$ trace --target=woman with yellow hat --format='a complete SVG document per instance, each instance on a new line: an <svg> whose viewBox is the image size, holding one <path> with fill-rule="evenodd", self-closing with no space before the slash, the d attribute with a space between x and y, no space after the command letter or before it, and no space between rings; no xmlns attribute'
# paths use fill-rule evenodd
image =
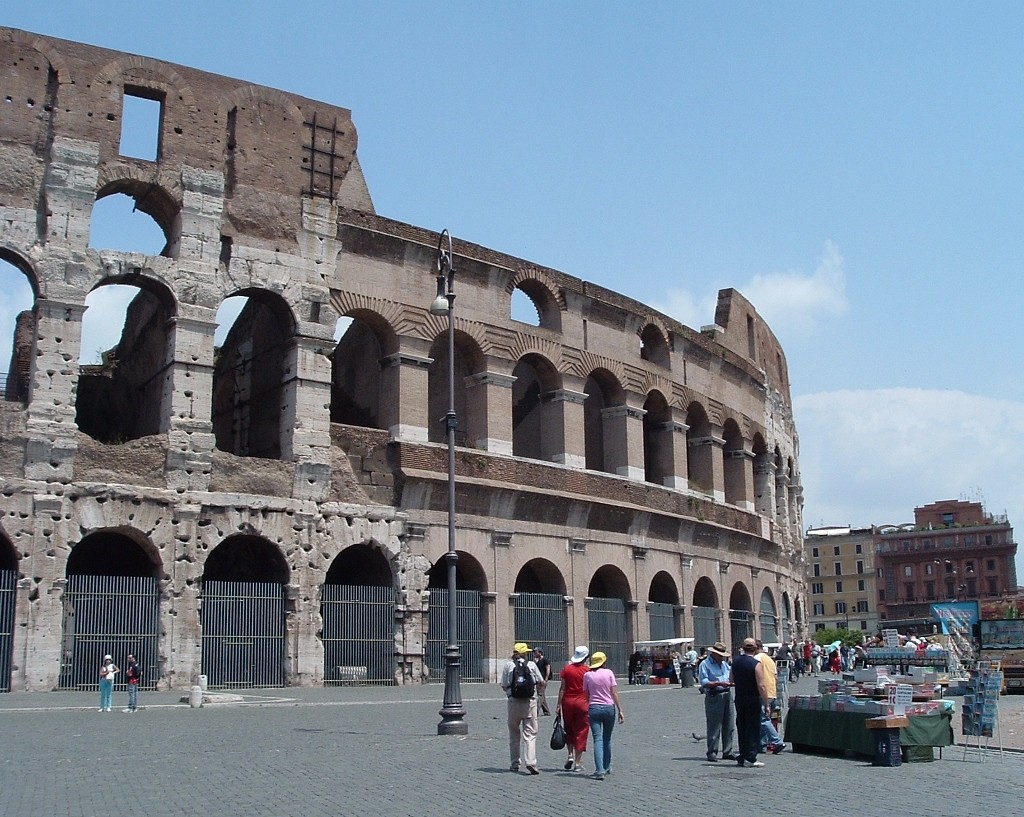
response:
<svg viewBox="0 0 1024 817"><path fill-rule="evenodd" d="M602 780L611 772L611 737L617 716L618 723L624 723L624 716L617 690L617 683L614 673L606 666L607 658L604 652L596 651L591 655L590 670L584 678L584 687L589 703L588 716L594 743L595 779Z"/></svg>

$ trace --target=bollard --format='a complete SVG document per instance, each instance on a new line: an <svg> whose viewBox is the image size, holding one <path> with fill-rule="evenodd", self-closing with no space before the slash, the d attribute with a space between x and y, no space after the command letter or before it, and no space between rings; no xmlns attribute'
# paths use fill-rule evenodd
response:
<svg viewBox="0 0 1024 817"><path fill-rule="evenodd" d="M198 685L195 685L191 687L189 698L189 705L193 708L198 708L202 706L203 700L203 692L202 687Z"/></svg>
<svg viewBox="0 0 1024 817"><path fill-rule="evenodd" d="M198 675L198 684L203 692L207 691L208 682L207 675L203 674Z"/></svg>

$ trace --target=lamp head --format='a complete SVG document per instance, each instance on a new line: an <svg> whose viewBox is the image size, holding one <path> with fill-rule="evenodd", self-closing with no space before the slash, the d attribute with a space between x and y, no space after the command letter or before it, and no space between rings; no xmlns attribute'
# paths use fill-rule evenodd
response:
<svg viewBox="0 0 1024 817"><path fill-rule="evenodd" d="M446 287L446 281L444 273L437 276L437 294L429 308L429 312L434 315L444 316L449 314L450 306L449 298L445 291Z"/></svg>

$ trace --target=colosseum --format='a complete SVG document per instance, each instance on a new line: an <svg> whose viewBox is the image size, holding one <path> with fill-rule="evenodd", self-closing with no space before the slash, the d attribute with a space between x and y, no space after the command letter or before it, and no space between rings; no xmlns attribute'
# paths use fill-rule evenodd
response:
<svg viewBox="0 0 1024 817"><path fill-rule="evenodd" d="M801 547L802 491L786 361L775 335L740 292L722 289L711 324L695 330L617 292L474 243L437 232L377 215L359 163L351 111L287 93L143 57L0 27L3 63L0 132L0 259L27 277L33 301L18 317L0 424L0 688L17 691L91 688L102 653L139 655L148 687L187 688L203 675L212 689L362 682L405 685L443 679L450 603L456 605L462 681L493 682L515 639L542 646L557 667L579 642L603 649L622 671L636 641L692 636L698 646L756 635L769 642L803 635L806 622ZM158 255L90 247L90 224L97 201L122 193L159 226L167 243ZM87 295L110 284L136 288L118 341L95 366L79 364ZM141 159L120 151L124 100L156 104L155 156ZM447 316L429 309L445 279L450 257L455 301ZM218 310L229 297L243 304L228 332L217 338ZM455 599L447 580L455 563Z"/></svg>

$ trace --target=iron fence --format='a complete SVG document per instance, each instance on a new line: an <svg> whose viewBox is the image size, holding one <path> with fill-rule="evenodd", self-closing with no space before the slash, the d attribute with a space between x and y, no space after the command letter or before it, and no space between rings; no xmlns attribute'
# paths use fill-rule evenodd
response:
<svg viewBox="0 0 1024 817"><path fill-rule="evenodd" d="M461 654L460 679L466 681L484 681L483 652L483 637L481 613L481 596L478 591L456 590L457 616L457 638ZM428 636L426 642L426 659L430 682L443 682L445 678L445 657L448 635L448 589L431 589L428 612Z"/></svg>

